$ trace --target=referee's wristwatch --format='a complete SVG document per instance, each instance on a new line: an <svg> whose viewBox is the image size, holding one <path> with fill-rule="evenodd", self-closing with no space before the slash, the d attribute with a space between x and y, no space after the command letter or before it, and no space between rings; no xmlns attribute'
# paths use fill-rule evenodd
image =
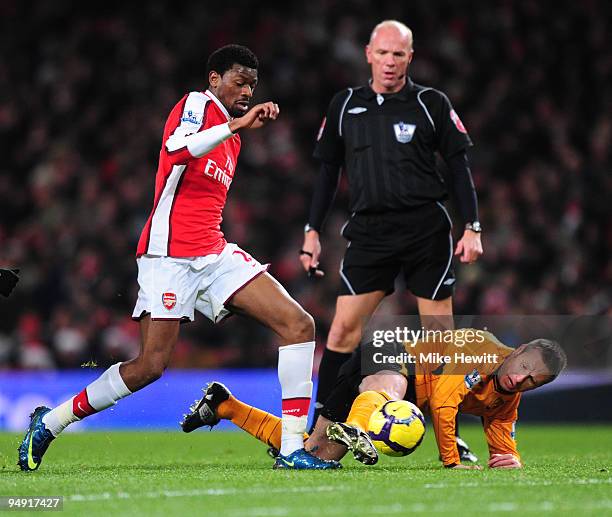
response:
<svg viewBox="0 0 612 517"><path fill-rule="evenodd" d="M472 222L468 222L465 226L465 230L469 230L474 232L477 233L481 233L482 231L482 227L479 221L474 221Z"/></svg>

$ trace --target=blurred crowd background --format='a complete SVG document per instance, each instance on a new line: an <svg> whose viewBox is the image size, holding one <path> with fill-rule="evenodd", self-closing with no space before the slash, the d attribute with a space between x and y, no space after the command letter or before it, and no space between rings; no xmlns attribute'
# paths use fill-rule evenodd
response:
<svg viewBox="0 0 612 517"><path fill-rule="evenodd" d="M205 65L209 52L231 41L249 45L262 61L256 100L274 100L281 106L282 116L265 130L244 134L242 152L224 216L225 236L271 266L271 271L317 320L319 348L331 323L339 280L337 269L346 244L337 232L347 216L347 188L343 182L323 235L324 280L308 280L297 260L317 166L311 156L318 127L334 91L368 81L363 49L373 25L385 18L397 18L413 28L415 55L410 74L414 81L446 91L476 144L469 155L479 198L485 254L476 265L459 266L455 308L458 314L611 314L612 252L611 200L612 83L611 6L603 0L546 3L534 0L490 2L443 1L381 2L289 1L266 8L266 2L234 1L226 5L195 2L98 3L95 7L63 0L32 2L4 0L0 5L0 138L3 159L0 165L0 265L20 267L22 280L9 300L0 299L0 368L64 368L96 364L104 366L133 356L139 345L138 325L130 318L137 291L135 253L137 239L152 206L154 179L165 117L185 92L206 88ZM272 366L277 357L274 335L253 322L233 318L214 328L201 315L195 323L183 327L173 366ZM412 314L417 310L413 298L400 289L384 303L381 312ZM461 235L461 224L455 225L455 238Z"/></svg>

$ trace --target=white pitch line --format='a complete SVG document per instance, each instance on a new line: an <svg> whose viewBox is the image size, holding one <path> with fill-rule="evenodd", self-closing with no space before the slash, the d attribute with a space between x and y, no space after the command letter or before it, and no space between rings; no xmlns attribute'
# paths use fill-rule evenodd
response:
<svg viewBox="0 0 612 517"><path fill-rule="evenodd" d="M323 514L343 516L348 515L383 515L419 513L429 514L434 513L456 513L457 509L454 502L429 504L419 503L406 504L396 503L389 505L374 505L370 506L364 505L328 505L324 507L318 507L300 508L298 513L294 507L286 506L272 506L240 508L225 508L222 513L223 517L289 517L297 513L305 516L319 517ZM491 513L506 512L535 512L539 513L552 512L557 514L562 511L566 512L572 510L580 511L591 510L607 510L612 509L612 500L602 500L589 503L561 504L545 501L534 503L520 503L513 501L504 501L492 502L481 507L477 510Z"/></svg>
<svg viewBox="0 0 612 517"><path fill-rule="evenodd" d="M166 490L132 493L125 492L90 494L74 494L66 497L67 502L82 502L123 500L147 498L158 499L162 497L170 498L189 497L250 495L278 493L282 494L301 493L316 493L346 491L350 488L346 486L326 486L278 488L255 487L248 489L228 489L222 488L179 490ZM349 514L384 515L413 513L452 512L456 511L455 503L436 503L432 504L416 502L411 504L399 503L388 505L329 505L322 508L318 506L307 508L300 508L299 514L320 517L322 511L327 515L343 516ZM491 502L480 509L490 512L554 512L570 510L574 507L581 510L612 510L612 500L606 499L588 504L580 503L573 506L569 501L561 504L548 501L526 504L514 501L499 501ZM264 506L262 507L249 507L227 508L221 513L225 517L289 517L295 514L295 507L277 506ZM601 481L592 479L583 481ZM449 484L449 488L458 486ZM612 482L609 478L606 482Z"/></svg>
<svg viewBox="0 0 612 517"><path fill-rule="evenodd" d="M349 487L340 485L336 486L324 485L323 486L282 488L256 487L243 489L231 488L220 488L177 490L164 490L132 493L128 492L106 492L90 494L74 494L66 496L66 501L75 502L84 502L119 499L138 499L142 498L151 499L162 497L172 498L212 496L227 496L252 495L278 493L318 493L350 490ZM561 482L545 481L528 481L512 480L512 487L556 486L561 485L593 485L612 484L612 478L579 478ZM438 483L427 483L421 486L426 489L475 488L480 489L484 487L507 487L507 483L493 483L484 482Z"/></svg>
<svg viewBox="0 0 612 517"><path fill-rule="evenodd" d="M555 481L547 480L537 481L511 480L512 488L521 486L528 487L548 486L571 485L593 485L612 484L612 478L579 478L560 481ZM471 482L449 483L445 482L433 483L425 483L422 488L429 489L469 488L476 488L480 489L484 487L508 487L508 482L498 483L487 481L469 481Z"/></svg>
<svg viewBox="0 0 612 517"><path fill-rule="evenodd" d="M126 492L105 492L94 494L74 494L65 496L65 501L76 502L85 502L105 500L122 499L158 498L163 497L171 498L182 497L218 496L251 495L277 493L314 493L329 492L346 490L349 488L341 485L336 486L324 485L325 486L278 488L260 487L256 487L244 489L224 488L197 489L183 490L164 490L132 493Z"/></svg>

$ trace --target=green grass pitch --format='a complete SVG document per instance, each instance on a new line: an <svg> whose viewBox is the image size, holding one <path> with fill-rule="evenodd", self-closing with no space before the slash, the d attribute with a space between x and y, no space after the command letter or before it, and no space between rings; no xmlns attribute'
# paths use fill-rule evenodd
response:
<svg viewBox="0 0 612 517"><path fill-rule="evenodd" d="M347 456L342 470L325 472L273 471L264 446L248 435L237 432L214 432L200 431L187 435L177 432L88 433L63 435L50 446L39 471L22 474L16 466L16 447L20 437L14 434L0 434L0 495L64 496L64 515L155 515L292 516L354 515L465 514L612 515L612 426L523 426L519 428L519 445L526 467L519 471L448 471L439 466L433 435L430 428L422 446L411 456L404 458L382 458L378 465L366 468ZM476 426L463 426L462 433L480 457L485 459L486 449L481 430Z"/></svg>

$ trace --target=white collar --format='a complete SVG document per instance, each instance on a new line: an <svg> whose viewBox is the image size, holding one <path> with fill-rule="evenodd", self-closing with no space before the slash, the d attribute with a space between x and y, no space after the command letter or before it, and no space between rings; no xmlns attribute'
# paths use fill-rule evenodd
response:
<svg viewBox="0 0 612 517"><path fill-rule="evenodd" d="M212 99L215 103L225 115L227 117L228 121L231 121L233 117L231 117L224 105L221 102L208 88L205 93L208 97Z"/></svg>

